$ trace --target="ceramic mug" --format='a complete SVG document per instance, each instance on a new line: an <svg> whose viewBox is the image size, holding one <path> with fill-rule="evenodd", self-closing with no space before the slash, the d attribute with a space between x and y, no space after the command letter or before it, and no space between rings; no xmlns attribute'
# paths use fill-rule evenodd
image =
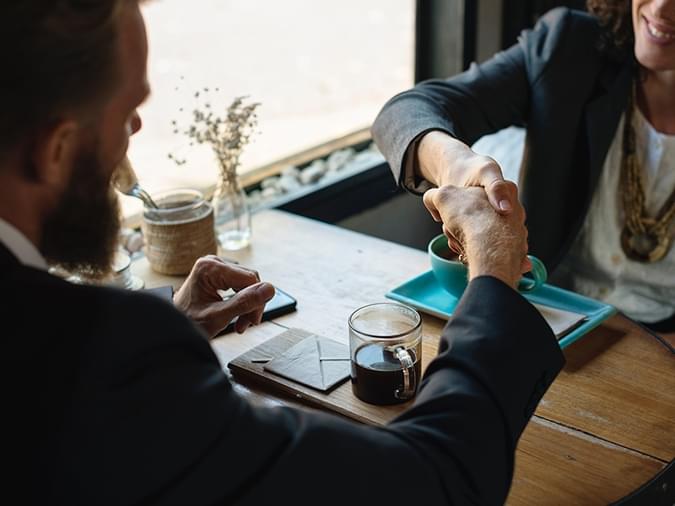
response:
<svg viewBox="0 0 675 506"><path fill-rule="evenodd" d="M437 281L447 292L458 298L462 295L468 283L468 271L466 265L456 260L451 260L457 255L449 249L447 237L441 234L430 241L427 248L431 263L432 270ZM543 262L533 255L527 255L532 263L531 277L524 277L519 281L518 290L522 292L530 292L546 282L547 272Z"/></svg>

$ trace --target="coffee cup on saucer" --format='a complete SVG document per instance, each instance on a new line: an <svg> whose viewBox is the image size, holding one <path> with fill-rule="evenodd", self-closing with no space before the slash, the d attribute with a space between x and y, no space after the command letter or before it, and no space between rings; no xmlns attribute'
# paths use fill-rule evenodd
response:
<svg viewBox="0 0 675 506"><path fill-rule="evenodd" d="M468 283L468 270L466 265L458 260L458 256L449 247L447 237L442 234L437 236L429 242L427 250L430 258L432 271L439 285L456 298L460 298ZM533 255L527 255L532 263L532 269L527 276L523 276L519 282L517 287L520 292L531 292L547 281L547 272L543 262Z"/></svg>

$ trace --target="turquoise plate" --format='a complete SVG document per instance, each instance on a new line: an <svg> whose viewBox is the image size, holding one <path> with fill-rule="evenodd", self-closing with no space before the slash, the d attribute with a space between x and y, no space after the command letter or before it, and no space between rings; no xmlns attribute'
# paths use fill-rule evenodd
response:
<svg viewBox="0 0 675 506"><path fill-rule="evenodd" d="M530 302L586 315L586 319L582 323L559 340L560 347L565 348L586 334L618 311L612 306L584 296L548 284L544 284L535 290L523 294ZM437 283L432 271L428 271L411 279L387 293L386 297L407 304L424 312L448 320L459 300L447 292Z"/></svg>

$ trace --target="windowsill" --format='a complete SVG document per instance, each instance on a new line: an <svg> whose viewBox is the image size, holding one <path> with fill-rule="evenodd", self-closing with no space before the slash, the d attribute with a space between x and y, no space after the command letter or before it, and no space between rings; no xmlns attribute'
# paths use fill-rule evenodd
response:
<svg viewBox="0 0 675 506"><path fill-rule="evenodd" d="M314 161L326 158L335 151L366 145L370 140L370 133L368 127L311 148L291 156L249 171L240 177L243 186L247 191L259 187L263 180L277 176L289 167L304 168ZM286 193L252 206L253 212L263 209L277 207L298 198L302 197L353 176L382 162L382 156L375 160L371 160L367 163L358 163L352 164L346 169L323 177L316 183L304 185L296 191ZM123 227L135 229L140 227L141 220L142 206L140 202L133 198L122 195L124 212ZM211 197L215 189L215 183L204 187L194 187L204 194L207 199Z"/></svg>
<svg viewBox="0 0 675 506"><path fill-rule="evenodd" d="M256 212L264 209L277 208L316 192L320 191L346 180L373 168L375 166L384 163L384 159L381 155L371 160L367 160L362 163L354 163L348 168L334 174L326 176L316 183L306 185L296 191L281 195L277 197L253 206L252 212Z"/></svg>

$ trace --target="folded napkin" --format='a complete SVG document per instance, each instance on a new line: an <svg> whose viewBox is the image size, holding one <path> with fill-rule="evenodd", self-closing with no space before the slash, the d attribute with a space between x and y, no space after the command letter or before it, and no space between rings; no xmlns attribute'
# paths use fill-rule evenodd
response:
<svg viewBox="0 0 675 506"><path fill-rule="evenodd" d="M327 338L312 335L304 339L264 365L264 370L321 391L327 391L343 381L350 375L350 367L349 350L347 346Z"/></svg>

